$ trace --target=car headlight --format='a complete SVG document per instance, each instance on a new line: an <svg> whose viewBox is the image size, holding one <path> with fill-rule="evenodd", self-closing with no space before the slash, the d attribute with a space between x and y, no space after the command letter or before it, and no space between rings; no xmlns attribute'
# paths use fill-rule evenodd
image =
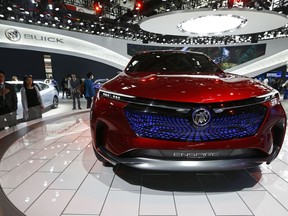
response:
<svg viewBox="0 0 288 216"><path fill-rule="evenodd" d="M108 98L113 100L122 101L130 101L134 99L135 98L134 96L126 95L118 93L117 93L103 90L99 90L99 95L97 97L101 98L103 97Z"/></svg>
<svg viewBox="0 0 288 216"><path fill-rule="evenodd" d="M270 102L270 106L272 106L272 107L278 104L280 104L280 102L279 98L275 97L276 98L272 98L269 102Z"/></svg>
<svg viewBox="0 0 288 216"><path fill-rule="evenodd" d="M274 89L269 93L261 96L259 96L256 98L262 100L262 102L267 103L268 103L269 106L272 107L276 105L280 104L280 95L278 91Z"/></svg>

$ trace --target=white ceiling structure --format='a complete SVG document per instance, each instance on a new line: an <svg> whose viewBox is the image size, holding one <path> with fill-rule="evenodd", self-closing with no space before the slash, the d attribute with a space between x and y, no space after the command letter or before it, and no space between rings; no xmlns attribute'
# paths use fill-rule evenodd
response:
<svg viewBox="0 0 288 216"><path fill-rule="evenodd" d="M214 10L208 9L204 9L177 11L170 12L153 16L143 20L140 24L141 28L146 31L165 35L186 36L209 35L209 28L210 29L216 29L214 35L236 35L251 34L268 31L279 28L283 26L288 23L287 15L280 14L272 11L264 10L259 11L246 9L232 8L234 9L220 9ZM193 20L195 22L197 21L202 30L206 30L203 32L208 32L203 34L196 32L198 31L193 32L193 27L191 32L181 31L178 26L187 21L192 21L190 24L193 25ZM240 22L244 23L242 26L238 24L235 28L228 27L227 31L217 31L217 28L222 29L228 24L229 19L234 19L238 18ZM217 19L219 18L223 19L223 21ZM195 24L194 28L198 27ZM214 34L212 31L210 35Z"/></svg>

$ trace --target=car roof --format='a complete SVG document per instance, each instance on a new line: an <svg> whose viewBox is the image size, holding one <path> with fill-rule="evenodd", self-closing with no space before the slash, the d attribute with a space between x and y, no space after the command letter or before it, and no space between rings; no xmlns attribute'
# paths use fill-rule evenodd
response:
<svg viewBox="0 0 288 216"><path fill-rule="evenodd" d="M23 81L4 81L11 84L23 84ZM44 82L45 81L33 80L34 83L42 83L49 84Z"/></svg>
<svg viewBox="0 0 288 216"><path fill-rule="evenodd" d="M105 82L109 80L110 79L107 78L103 79L97 79L93 82L95 83L100 82Z"/></svg>
<svg viewBox="0 0 288 216"><path fill-rule="evenodd" d="M173 53L178 54L176 53L181 54L196 54L205 55L204 53L200 52L191 51L177 50L147 50L143 51L140 51L135 54L135 55L148 54L155 53L153 54L157 53L155 54L160 53Z"/></svg>

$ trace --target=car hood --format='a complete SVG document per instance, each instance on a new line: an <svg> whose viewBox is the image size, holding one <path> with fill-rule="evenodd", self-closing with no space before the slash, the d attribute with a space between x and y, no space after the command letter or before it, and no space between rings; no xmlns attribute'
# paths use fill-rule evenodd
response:
<svg viewBox="0 0 288 216"><path fill-rule="evenodd" d="M205 103L222 102L227 101L240 100L259 96L271 92L272 88L263 84L260 82L247 77L225 73L213 74L206 73L196 74L141 74L141 76L134 74L127 75L123 72L113 79L103 85L102 89L104 90L127 95L156 100L165 100L178 102Z"/></svg>

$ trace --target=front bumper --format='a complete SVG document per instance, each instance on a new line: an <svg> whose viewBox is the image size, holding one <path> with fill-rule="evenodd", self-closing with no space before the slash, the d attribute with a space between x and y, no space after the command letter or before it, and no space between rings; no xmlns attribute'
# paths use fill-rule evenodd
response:
<svg viewBox="0 0 288 216"><path fill-rule="evenodd" d="M254 158L243 158L229 159L197 160L179 160L152 158L143 157L139 156L135 157L119 157L112 154L104 148L98 148L96 151L107 161L113 165L122 164L130 167L147 170L152 170L175 171L221 171L236 170L254 167L259 165L265 162L268 164L273 161L280 151L280 147L274 147L271 153L268 157Z"/></svg>

